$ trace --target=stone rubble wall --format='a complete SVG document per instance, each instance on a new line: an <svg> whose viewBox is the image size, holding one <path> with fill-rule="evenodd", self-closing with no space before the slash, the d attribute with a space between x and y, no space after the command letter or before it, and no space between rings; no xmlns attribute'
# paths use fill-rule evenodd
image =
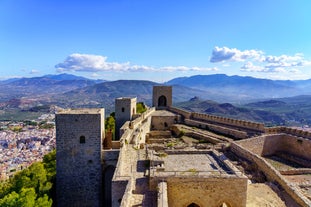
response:
<svg viewBox="0 0 311 207"><path fill-rule="evenodd" d="M232 152L239 156L256 164L260 170L264 173L268 180L277 182L300 206L307 207L311 206L311 201L306 198L302 193L298 187L293 185L289 182L283 178L283 176L266 161L261 157L259 155L255 154L248 150L243 147L237 143L231 143L230 147Z"/></svg>

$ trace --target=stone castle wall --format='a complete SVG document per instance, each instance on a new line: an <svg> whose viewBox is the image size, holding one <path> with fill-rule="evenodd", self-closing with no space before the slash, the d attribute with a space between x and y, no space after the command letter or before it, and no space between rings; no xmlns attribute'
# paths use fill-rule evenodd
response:
<svg viewBox="0 0 311 207"><path fill-rule="evenodd" d="M186 125L193 126L213 131L217 133L218 133L232 137L239 139L244 139L248 137L248 134L244 131L237 130L218 125L212 124L202 121L198 121L190 119L185 119L185 121L184 121Z"/></svg>
<svg viewBox="0 0 311 207"><path fill-rule="evenodd" d="M202 207L218 207L225 203L231 207L242 207L246 206L247 186L247 178L230 177L226 178L214 177L209 178L187 177L168 177L167 180L167 186L168 206L181 207L187 206L194 203Z"/></svg>
<svg viewBox="0 0 311 207"><path fill-rule="evenodd" d="M247 129L256 131L261 132L265 132L265 129L264 124L260 123L252 122L248 121L240 120L229 118L212 115L206 114L192 112L192 118L195 119L207 121L225 125Z"/></svg>
<svg viewBox="0 0 311 207"><path fill-rule="evenodd" d="M247 149L236 143L232 142L230 147L232 152L239 156L252 162L256 164L259 170L260 169L270 181L276 181L300 206L306 207L311 206L311 201L306 198L303 195L300 190L296 187L291 185L288 181L284 179L280 172L279 172L275 169L266 161L260 156L256 154L253 153ZM242 141L238 141L240 142L244 142L244 140Z"/></svg>
<svg viewBox="0 0 311 207"><path fill-rule="evenodd" d="M258 137L238 141L239 145L260 156L270 156L276 154L280 152L285 152L288 154L290 154L306 160L307 161L311 161L311 140L286 134L271 134L269 135L265 135Z"/></svg>
<svg viewBox="0 0 311 207"><path fill-rule="evenodd" d="M66 206L101 206L102 184L102 142L104 131L104 109L88 109L86 110L72 110L61 112L56 115L56 153L57 165L56 182L57 202L59 207Z"/></svg>

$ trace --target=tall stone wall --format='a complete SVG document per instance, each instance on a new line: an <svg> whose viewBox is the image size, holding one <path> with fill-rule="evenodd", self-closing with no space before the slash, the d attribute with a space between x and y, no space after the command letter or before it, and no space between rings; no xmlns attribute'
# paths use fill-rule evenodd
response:
<svg viewBox="0 0 311 207"><path fill-rule="evenodd" d="M188 206L192 203L196 204L202 207L219 207L224 203L231 207L246 207L247 187L247 178L230 177L226 178L212 177L214 178L200 178L196 177L192 178L186 177L171 177L167 179L167 190L168 200L169 206L180 207Z"/></svg>
<svg viewBox="0 0 311 207"><path fill-rule="evenodd" d="M56 181L57 203L59 207L72 206L93 206L91 207L101 206L102 190L102 141L104 134L104 109L80 109L78 110L70 110L59 112L56 116L56 153L57 166Z"/></svg>

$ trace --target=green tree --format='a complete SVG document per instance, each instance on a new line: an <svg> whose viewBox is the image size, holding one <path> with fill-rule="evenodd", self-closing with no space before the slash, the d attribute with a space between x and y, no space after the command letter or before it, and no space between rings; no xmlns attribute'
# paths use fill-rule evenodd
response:
<svg viewBox="0 0 311 207"><path fill-rule="evenodd" d="M48 207L52 206L53 201L51 200L53 199L49 199L49 198L46 194L42 197L39 197L36 201L35 206L38 207Z"/></svg>
<svg viewBox="0 0 311 207"><path fill-rule="evenodd" d="M144 103L142 102L138 102L136 105L136 113L142 113L146 111L147 109Z"/></svg>
<svg viewBox="0 0 311 207"><path fill-rule="evenodd" d="M7 194L4 198L0 199L0 206L5 207L15 207L19 205L19 194L18 194L14 191L9 194Z"/></svg>
<svg viewBox="0 0 311 207"><path fill-rule="evenodd" d="M55 182L56 168L56 154L55 150L45 156L42 162L33 163L30 167L19 172L15 174L13 178L11 178L7 181L0 183L0 206L28 207L37 206L48 207L52 206L52 202L51 195L55 195L55 192L51 193L52 189L54 190L56 189L52 187Z"/></svg>
<svg viewBox="0 0 311 207"><path fill-rule="evenodd" d="M105 131L111 131L113 135L113 139L114 141L115 133L115 114L116 113L112 112L109 117L108 116L105 120Z"/></svg>

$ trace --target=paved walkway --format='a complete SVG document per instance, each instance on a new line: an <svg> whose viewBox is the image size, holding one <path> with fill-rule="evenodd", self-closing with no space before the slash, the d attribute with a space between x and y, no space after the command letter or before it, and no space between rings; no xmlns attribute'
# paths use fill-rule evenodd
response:
<svg viewBox="0 0 311 207"><path fill-rule="evenodd" d="M133 191L133 193L131 201L130 206L135 207L156 207L157 205L157 193L155 192L149 191L148 181L148 177L146 175L145 177L146 165L146 156L145 149L141 149L137 150L133 149L131 153L132 157L132 161L133 160L137 161L132 163L132 167L134 170L133 174L135 182L135 188Z"/></svg>

